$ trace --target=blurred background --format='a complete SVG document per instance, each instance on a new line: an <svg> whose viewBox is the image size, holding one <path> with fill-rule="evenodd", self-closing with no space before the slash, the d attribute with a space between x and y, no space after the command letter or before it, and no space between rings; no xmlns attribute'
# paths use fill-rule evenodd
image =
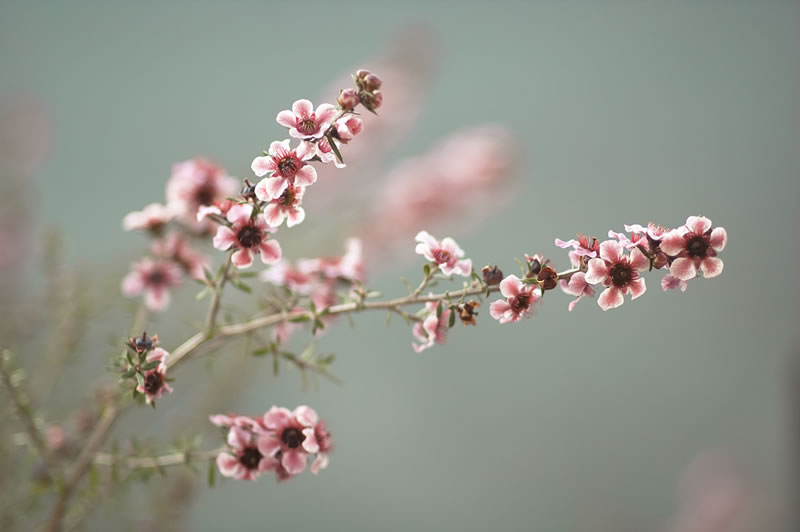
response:
<svg viewBox="0 0 800 532"><path fill-rule="evenodd" d="M699 515L718 502L696 486L720 486L738 504L755 507L766 523L742 530L789 530L795 449L790 350L797 345L796 281L790 276L797 259L798 14L797 2L0 2L0 97L5 141L6 280L51 255L56 241L87 300L74 358L52 380L36 372L40 351L21 352L49 420L65 419L91 401L136 305L117 292L128 267L149 245L141 235L121 231L123 214L162 198L172 162L208 155L237 177L250 177L249 163L270 141L285 137L273 117L298 98L333 102L346 73L365 66L386 78L387 124L371 142L370 124L352 145L365 144L339 182L332 171L309 191L306 220L299 229L278 234L286 253L295 258L343 251L343 240L376 221L369 217L377 198L405 160L436 151L441 141L459 131L492 123L501 175L467 207L414 229L408 239L377 238L368 245L370 286L388 296L405 294L400 277L419 280L412 235L419 229L450 232L478 266L498 263L509 274L518 269L512 258L539 251L567 267L566 254L552 245L581 231L602 236L624 224L654 222L673 227L700 212L728 230L722 277L690 284L689 291L661 293L660 274L647 277L649 293L612 313L586 300L567 313L570 296L555 293L523 324L497 326L482 306L479 327L453 329L446 345L416 355L408 327L397 319L386 329L385 315L356 315L354 329L343 320L319 340L343 386L323 381L304 390L296 371L286 368L276 380L269 360L253 359L239 346L189 364L176 373L176 392L156 409L137 409L116 428L120 442L131 433L163 443L180 434L203 433L209 449L219 442L207 414L232 411L260 414L272 405L312 404L332 427L336 447L328 470L278 485L268 476L255 483L228 481L208 489L203 474L153 479L106 504L85 525L90 530L107 530L111 519L124 530L493 530L582 531L739 530L674 524ZM188 281L167 312L149 320L167 350L179 344L204 316ZM26 284L4 281L3 320L24 320L29 301L51 294L37 273Z"/></svg>

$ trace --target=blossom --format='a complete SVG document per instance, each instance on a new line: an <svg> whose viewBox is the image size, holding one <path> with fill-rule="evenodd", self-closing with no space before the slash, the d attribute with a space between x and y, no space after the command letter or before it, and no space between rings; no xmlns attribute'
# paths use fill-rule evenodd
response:
<svg viewBox="0 0 800 532"><path fill-rule="evenodd" d="M320 104L315 111L311 102L306 99L301 99L294 102L291 111L287 110L281 111L276 117L276 121L281 125L288 128L290 136L300 139L313 139L323 137L328 129L334 121L337 112L335 107L330 104Z"/></svg>
<svg viewBox="0 0 800 532"><path fill-rule="evenodd" d="M191 277L195 279L201 280L205 278L204 269L209 263L208 258L203 254L190 247L187 238L181 233L175 232L167 235L164 239L160 239L153 242L152 246L152 250L155 255L174 261L178 265Z"/></svg>
<svg viewBox="0 0 800 532"><path fill-rule="evenodd" d="M534 311L534 306L541 296L541 291L538 286L526 285L516 275L509 275L499 284L500 292L507 300L496 300L490 304L490 315L502 324L519 321L524 318L530 317Z"/></svg>
<svg viewBox="0 0 800 532"><path fill-rule="evenodd" d="M336 121L336 129L338 138L343 142L347 142L351 140L363 130L363 121L358 117L350 115L351 116L346 116Z"/></svg>
<svg viewBox="0 0 800 532"><path fill-rule="evenodd" d="M171 261L155 261L149 258L145 258L132 265L132 271L123 279L121 287L123 294L128 297L132 297L144 293L144 303L148 309L156 311L164 310L170 302L169 288L181 283L181 272L179 267Z"/></svg>
<svg viewBox="0 0 800 532"><path fill-rule="evenodd" d="M314 427L314 434L319 448L317 456L311 466L311 472L316 475L321 470L326 468L329 462L328 456L333 448L331 436L324 421L319 420Z"/></svg>
<svg viewBox="0 0 800 532"><path fill-rule="evenodd" d="M323 163L333 162L337 168L345 168L346 164L339 160L339 159L334 152L330 143L327 138L322 138L317 142L316 149L317 150L316 154ZM337 147L338 149L338 144L333 140Z"/></svg>
<svg viewBox="0 0 800 532"><path fill-rule="evenodd" d="M416 235L415 239L418 243L415 249L416 253L422 255L428 260L437 264L442 272L446 275L456 274L469 277L472 271L472 263L470 259L458 260L464 256L464 252L452 238L447 237L440 241L438 241L426 231L421 231Z"/></svg>
<svg viewBox="0 0 800 532"><path fill-rule="evenodd" d="M632 249L629 257L625 255L623 246L619 241L609 240L601 243L599 249L600 258L592 258L588 264L588 271L585 276L586 283L595 284L602 282L607 288L598 299L598 305L604 310L615 308L624 303L623 295L630 291L633 300L644 294L646 289L645 280L639 276L638 272L649 269L649 260L638 248Z"/></svg>
<svg viewBox="0 0 800 532"><path fill-rule="evenodd" d="M365 277L363 247L362 241L358 238L351 237L347 239L345 244L346 248L344 255L337 257L324 257L312 259L303 259L298 262L298 269L307 274L313 274L318 273L323 275L326 279L333 280L339 279L351 282L363 282Z"/></svg>
<svg viewBox="0 0 800 532"><path fill-rule="evenodd" d="M587 257L592 258L596 257L599 249L599 244L596 239L593 238L590 244L586 235L578 235L578 239L573 239L566 241L556 238L555 241L555 245L563 249L572 247L575 255L579 257Z"/></svg>
<svg viewBox="0 0 800 532"><path fill-rule="evenodd" d="M676 258L671 262L670 269L671 275L681 280L688 280L695 277L699 268L703 273L704 277L709 278L719 275L723 269L723 261L715 256L726 246L727 236L726 230L721 227L712 228L712 222L708 218L700 216L689 216L685 225L671 231L661 241L661 249L667 254Z"/></svg>
<svg viewBox="0 0 800 532"><path fill-rule="evenodd" d="M227 214L231 207L237 204L233 201L226 198L225 200L217 201L211 205L198 207L196 218L198 222L200 222L212 214L223 217Z"/></svg>
<svg viewBox="0 0 800 532"><path fill-rule="evenodd" d="M224 414L209 415L209 421L213 424L219 427L229 428L235 426L242 428L251 428L259 426L258 421L252 417L233 414L228 415Z"/></svg>
<svg viewBox="0 0 800 532"><path fill-rule="evenodd" d="M266 220L270 226L277 227L287 218L287 227L292 227L301 223L305 217L305 210L300 206L305 192L305 186L288 185L280 196L271 199L266 189L266 186L261 186L269 179L263 179L260 184L256 186L255 193L259 200L270 202L265 206L263 214Z"/></svg>
<svg viewBox="0 0 800 532"><path fill-rule="evenodd" d="M239 268L246 268L252 265L253 261L252 252L260 252L262 262L266 264L273 264L280 260L282 253L279 243L275 240L268 238L269 234L268 224L262 215L253 215L253 206L249 204L232 206L226 215L232 227L220 226L213 240L214 247L221 250L226 250L232 247L237 248L232 257L232 263Z"/></svg>
<svg viewBox="0 0 800 532"><path fill-rule="evenodd" d="M276 469L277 465L275 458L265 453L261 449L268 436L262 433L238 426L232 426L228 433L227 442L230 449L219 454L216 461L222 475L241 480L256 480L263 472Z"/></svg>
<svg viewBox="0 0 800 532"><path fill-rule="evenodd" d="M165 394L171 393L172 389L169 385L166 379L167 366L165 360L169 353L162 348L158 347L147 354L146 362L159 362L155 368L144 371L144 378L142 384L138 385L136 389L138 392L145 395L145 399L148 404L161 397Z"/></svg>
<svg viewBox="0 0 800 532"><path fill-rule="evenodd" d="M303 271L294 267L287 261L281 260L262 272L259 276L261 280L268 282L276 286L285 286L297 293L307 295L312 291L313 285L315 280L310 272Z"/></svg>
<svg viewBox="0 0 800 532"><path fill-rule="evenodd" d="M309 142L301 142L295 150L290 150L290 141L287 139L281 142L277 141L272 142L269 149L268 155L256 157L251 164L252 170L256 176L261 177L271 173L268 177L261 181L256 188L260 187L265 192L264 196L274 199L281 195L288 185L308 186L316 182L317 176L316 170L310 165L304 162L314 157L317 151L315 145Z"/></svg>
<svg viewBox="0 0 800 532"><path fill-rule="evenodd" d="M126 231L137 230L143 230L157 233L162 230L164 226L176 216L177 212L172 206L165 206L158 203L153 203L144 207L142 211L134 211L127 214L123 219L123 227Z"/></svg>
<svg viewBox="0 0 800 532"><path fill-rule="evenodd" d="M434 301L424 304L429 315L421 322L416 322L412 328L412 332L415 338L422 343L412 343L413 350L419 353L431 347L436 343L440 344L444 344L449 330L449 319L452 311L448 309L443 310L437 317L438 307L438 302Z"/></svg>
<svg viewBox="0 0 800 532"><path fill-rule="evenodd" d="M679 289L683 292L685 292L688 286L688 281L679 279L670 274L667 274L662 278L661 283L662 290L665 291Z"/></svg>
<svg viewBox="0 0 800 532"><path fill-rule="evenodd" d="M168 205L176 210L185 222L195 229L206 227L196 221L199 207L213 204L235 194L238 186L236 180L228 175L226 171L217 165L205 159L198 158L176 163L172 168L172 174L167 184L166 193Z"/></svg>
<svg viewBox="0 0 800 532"><path fill-rule="evenodd" d="M279 458L281 465L292 475L302 472L307 464L307 458L309 454L317 453L320 449L315 433L315 426L319 420L315 411L307 406L299 406L294 411L274 406L264 414L263 423L267 431L263 439L259 441L259 449L264 455Z"/></svg>
<svg viewBox="0 0 800 532"><path fill-rule="evenodd" d="M569 303L568 309L571 313L575 306L584 296L594 297L594 288L586 281L584 272L576 272L568 279L570 280L564 279L559 280L559 284L562 290L567 294L575 296L578 298Z"/></svg>

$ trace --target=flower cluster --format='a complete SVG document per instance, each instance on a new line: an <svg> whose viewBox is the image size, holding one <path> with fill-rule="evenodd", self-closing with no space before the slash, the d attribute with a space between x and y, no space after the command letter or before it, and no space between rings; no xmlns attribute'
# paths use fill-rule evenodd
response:
<svg viewBox="0 0 800 532"><path fill-rule="evenodd" d="M329 455L332 449L332 440L325 424L313 409L307 406L300 406L292 411L285 408L274 406L261 417L254 417L238 415L212 415L209 420L214 424L227 429L227 448L217 456L217 464L222 475L245 480L255 480L264 472L273 471L278 481L285 481L301 473L306 469L309 457L314 457L311 467L312 473L317 474L328 465Z"/></svg>
<svg viewBox="0 0 800 532"><path fill-rule="evenodd" d="M166 359L170 354L158 345L158 339L157 334L149 338L145 332L140 337L130 338L126 345L127 349L125 359L122 363L122 370L121 379L134 381L133 394L134 398L141 399L155 407L155 400L173 391L169 383L172 379L167 376L167 368Z"/></svg>

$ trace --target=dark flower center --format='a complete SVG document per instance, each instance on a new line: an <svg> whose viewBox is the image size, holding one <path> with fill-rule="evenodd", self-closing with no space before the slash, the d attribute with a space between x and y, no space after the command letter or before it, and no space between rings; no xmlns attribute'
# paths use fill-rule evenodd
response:
<svg viewBox="0 0 800 532"><path fill-rule="evenodd" d="M247 469L250 470L257 469L263 456L259 450L255 447L246 447L242 452L239 458L240 463Z"/></svg>
<svg viewBox="0 0 800 532"><path fill-rule="evenodd" d="M197 189L194 196L195 202L199 205L203 206L212 204L215 198L215 191L213 185L209 184L204 184Z"/></svg>
<svg viewBox="0 0 800 532"><path fill-rule="evenodd" d="M517 313L521 312L528 308L530 304L530 294L524 293L513 297L509 303L513 311Z"/></svg>
<svg viewBox="0 0 800 532"><path fill-rule="evenodd" d="M248 248L254 247L260 244L262 240L261 231L257 228L255 226L247 225L240 230L237 236L238 241L243 247Z"/></svg>
<svg viewBox="0 0 800 532"><path fill-rule="evenodd" d="M313 118L308 118L298 123L297 130L305 134L312 134L317 130L317 126Z"/></svg>
<svg viewBox="0 0 800 532"><path fill-rule="evenodd" d="M288 447L293 449L298 447L305 439L305 435L303 435L301 431L296 428L291 427L284 430L281 438L283 443L285 443Z"/></svg>
<svg viewBox="0 0 800 532"><path fill-rule="evenodd" d="M278 162L278 170L281 176L288 178L292 177L296 174L299 169L301 165L299 160L295 157L291 156L286 156Z"/></svg>
<svg viewBox="0 0 800 532"><path fill-rule="evenodd" d="M444 249L439 248L432 251L432 254L437 263L442 264L446 264L451 260L452 256L450 252Z"/></svg>
<svg viewBox="0 0 800 532"><path fill-rule="evenodd" d="M690 239L687 243L686 248L690 257L693 258L705 258L709 247L709 243L708 239L704 236L697 236Z"/></svg>
<svg viewBox="0 0 800 532"><path fill-rule="evenodd" d="M156 286L161 285L166 283L166 276L164 272L160 269L156 269L147 274L146 280L147 284Z"/></svg>
<svg viewBox="0 0 800 532"><path fill-rule="evenodd" d="M146 375L144 382L144 389L145 393L150 395L154 395L160 390L164 383L162 375L158 371L153 371Z"/></svg>
<svg viewBox="0 0 800 532"><path fill-rule="evenodd" d="M633 270L628 264L618 263L611 267L610 276L615 287L622 287L630 283L633 277Z"/></svg>

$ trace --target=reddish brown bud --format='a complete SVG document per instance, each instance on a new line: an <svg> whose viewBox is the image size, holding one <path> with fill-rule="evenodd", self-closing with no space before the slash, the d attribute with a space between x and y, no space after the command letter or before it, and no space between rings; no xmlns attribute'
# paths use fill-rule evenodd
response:
<svg viewBox="0 0 800 532"><path fill-rule="evenodd" d="M558 275L555 269L549 266L545 267L541 269L537 276L537 280L540 281L543 290L550 290L556 287L558 278Z"/></svg>
<svg viewBox="0 0 800 532"><path fill-rule="evenodd" d="M353 110L360 102L357 90L350 88L341 90L337 101L340 107L345 110Z"/></svg>
<svg viewBox="0 0 800 532"><path fill-rule="evenodd" d="M458 306L458 313L459 317L464 325L476 325L475 317L479 314L474 310L481 305L479 301L471 300Z"/></svg>
<svg viewBox="0 0 800 532"><path fill-rule="evenodd" d="M652 265L654 269L660 269L668 266L669 262L669 257L662 251L658 250L653 260Z"/></svg>
<svg viewBox="0 0 800 532"><path fill-rule="evenodd" d="M364 86L365 90L373 92L381 88L382 80L375 74L370 73L364 76L362 81Z"/></svg>
<svg viewBox="0 0 800 532"><path fill-rule="evenodd" d="M483 278L487 285L497 285L503 280L504 276L502 271L496 266L490 266L486 265L482 270Z"/></svg>

